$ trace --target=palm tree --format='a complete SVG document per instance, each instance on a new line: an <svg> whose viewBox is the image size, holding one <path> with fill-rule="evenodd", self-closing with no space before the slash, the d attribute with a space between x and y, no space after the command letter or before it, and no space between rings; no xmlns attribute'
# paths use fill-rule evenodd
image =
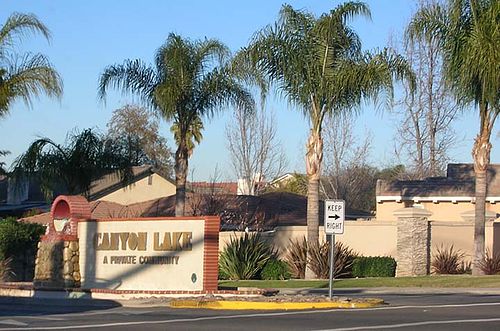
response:
<svg viewBox="0 0 500 331"><path fill-rule="evenodd" d="M101 98L105 98L108 87L113 87L123 91L137 94L145 104L160 114L165 120L174 122L174 129L177 145L175 156L176 200L176 216L184 216L185 202L186 181L188 170L188 159L194 146L191 146L193 135L196 141L196 129L201 123L202 117L209 117L226 105L233 105L247 109L254 109L253 97L246 91L233 74L228 62L230 54L228 48L220 42L212 39L199 41L192 41L170 33L165 43L157 50L155 60L155 67L150 67L139 60L128 60L120 65L113 65L106 68L100 77L99 94Z"/></svg>
<svg viewBox="0 0 500 331"><path fill-rule="evenodd" d="M360 15L370 17L369 7L359 2L348 2L319 17L307 12L296 10L286 4L281 9L279 19L274 25L266 27L257 34L246 49L255 64L291 103L299 108L310 122L310 132L306 147L306 168L308 180L307 209L307 238L310 243L318 243L319 233L319 183L323 151L322 128L324 118L335 113L347 113L355 111L364 99L377 97L381 92L385 92L389 101L392 96L393 78L401 79L411 74L404 59L387 49L377 54L363 53L361 49L361 42L357 34L347 24L350 19Z"/></svg>
<svg viewBox="0 0 500 331"><path fill-rule="evenodd" d="M475 209L473 275L483 274L479 267L485 253L485 206L487 187L487 170L490 163L491 142L490 137L496 119L500 111L500 2L496 0L450 0L444 5L435 3L421 9L415 14L407 29L410 38L424 38L428 40L437 39L443 54L443 72L448 86L462 105L474 104L475 108L479 110L479 131L472 150L472 156L474 161L475 181Z"/></svg>
<svg viewBox="0 0 500 331"><path fill-rule="evenodd" d="M35 179L40 182L40 187L47 199L51 199L53 194L57 189L70 194L81 194L88 196L92 181L105 174L117 171L125 182L130 176L131 165L126 155L121 155L106 147L106 142L101 136L90 129L69 134L65 145L60 145L47 138L39 138L31 144L26 152L16 159L13 166L12 179L19 184L28 178Z"/></svg>
<svg viewBox="0 0 500 331"><path fill-rule="evenodd" d="M200 143L203 138L202 129L203 131L204 127L202 119L199 116L192 120L191 124L187 131L186 138L187 151L189 158L193 152L196 145ZM178 122L174 122L170 129L174 136L175 143L179 146L181 139L181 135L180 126Z"/></svg>
<svg viewBox="0 0 500 331"><path fill-rule="evenodd" d="M46 26L33 15L14 13L7 20L0 30L0 118L4 116L8 113L10 106L15 100L20 99L30 108L33 98L38 96L43 93L51 97L60 97L62 93L62 83L60 77L45 56L41 54L33 54L29 53L22 55L15 54L12 49L15 45L15 42L29 33L41 33L46 39L50 39L50 33Z"/></svg>
<svg viewBox="0 0 500 331"><path fill-rule="evenodd" d="M5 162L0 162L0 176L8 174L5 168ZM6 156L6 155L10 154L10 152L5 150L0 150L0 157Z"/></svg>

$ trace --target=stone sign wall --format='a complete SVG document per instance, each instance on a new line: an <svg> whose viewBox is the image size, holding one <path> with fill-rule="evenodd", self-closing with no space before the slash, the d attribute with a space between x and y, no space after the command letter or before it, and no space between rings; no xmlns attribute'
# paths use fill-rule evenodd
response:
<svg viewBox="0 0 500 331"><path fill-rule="evenodd" d="M133 291L181 291L186 293L217 290L219 233L220 219L215 217L151 218L121 219L91 219L90 206L84 198L79 196L60 196L54 202L51 212L53 219L39 245L36 261L34 285L39 288L68 288L81 287L87 289L101 289Z"/></svg>
<svg viewBox="0 0 500 331"><path fill-rule="evenodd" d="M205 219L155 219L117 220L101 220L80 222L78 230L81 250L80 256L82 283L82 288L109 288L123 290L180 290L199 291L203 290L204 269L204 241Z"/></svg>

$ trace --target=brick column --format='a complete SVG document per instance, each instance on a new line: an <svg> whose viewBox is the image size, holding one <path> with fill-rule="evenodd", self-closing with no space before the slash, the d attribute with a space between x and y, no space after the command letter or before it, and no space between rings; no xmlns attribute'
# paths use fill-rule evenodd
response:
<svg viewBox="0 0 500 331"><path fill-rule="evenodd" d="M430 274L430 259L431 229L428 217L433 214L427 210L420 208L411 207L397 210L393 213L397 218L397 250L396 259L397 265L396 272L396 276L422 276Z"/></svg>

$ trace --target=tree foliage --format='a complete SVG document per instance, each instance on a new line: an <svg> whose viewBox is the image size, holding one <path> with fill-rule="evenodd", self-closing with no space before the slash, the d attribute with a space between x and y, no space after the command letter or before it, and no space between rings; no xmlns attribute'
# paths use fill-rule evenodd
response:
<svg viewBox="0 0 500 331"><path fill-rule="evenodd" d="M301 110L310 123L311 130L306 148L306 169L308 177L308 210L307 214L308 234L308 241L314 242L318 241L319 233L318 227L319 221L318 209L319 183L323 154L322 128L325 117L338 113L351 113L357 110L363 100L376 98L380 95L385 95L389 101L393 93L393 79L412 78L412 74L403 58L388 48L378 52L362 52L360 38L348 23L354 18L360 16L370 17L370 10L366 4L359 2L347 2L339 5L334 9L317 17L308 12L294 9L289 4L282 7L279 18L275 24L270 25L259 31L245 50L257 68L264 73L282 95L292 104Z"/></svg>
<svg viewBox="0 0 500 331"><path fill-rule="evenodd" d="M158 123L151 117L149 112L143 107L132 105L126 105L114 111L112 117L107 125L108 130L105 137L106 141L106 146L112 150L114 154L121 155L127 158L129 163L133 165L151 165L158 169L162 175L170 178L173 173L173 155L168 146L165 138L159 135Z"/></svg>
<svg viewBox="0 0 500 331"><path fill-rule="evenodd" d="M407 60L415 72L416 80L416 89L412 92L405 84L404 95L398 103L401 119L396 131L395 139L397 144L396 155L404 160L415 179L423 179L427 177L442 176L445 172L446 166L450 159L450 153L457 141L457 136L451 126L452 122L457 118L460 108L455 101L453 95L447 85L443 70L443 58L438 38L425 39L421 40L410 38L406 35L402 46ZM419 7L422 8L438 2L435 0L419 0Z"/></svg>
<svg viewBox="0 0 500 331"><path fill-rule="evenodd" d="M140 60L127 60L122 64L108 66L101 75L99 85L99 94L101 98L105 98L108 88L113 88L138 95L144 104L155 111L167 121L173 121L173 129L177 147L175 155L176 196L176 216L184 216L185 204L186 181L188 170L188 159L194 147L193 141L201 141L201 131L203 127L202 119L213 115L223 107L232 105L245 109L253 109L254 105L253 99L250 94L237 80L229 63L230 53L227 47L219 41L214 39L209 39L193 41L171 33L164 44L157 50L155 58L155 65L151 67Z"/></svg>
<svg viewBox="0 0 500 331"><path fill-rule="evenodd" d="M11 104L17 100L22 100L28 107L32 106L33 98L37 97L42 94L46 94L50 97L60 97L62 93L62 81L58 74L49 61L44 55L37 53L16 54L15 49L16 43L31 34L41 34L45 39L50 39L50 31L36 16L18 13L14 13L8 17L6 21L0 29L0 118L8 114Z"/></svg>
<svg viewBox="0 0 500 331"><path fill-rule="evenodd" d="M287 163L286 156L278 139L276 125L273 113L267 114L265 109L252 113L248 113L237 109L234 113L232 120L226 127L226 144L231 160L233 170L237 177L238 183L244 185L245 191L241 194L254 195L259 195L263 190L265 186L261 184L266 180L275 178L282 173Z"/></svg>
<svg viewBox="0 0 500 331"><path fill-rule="evenodd" d="M114 150L107 147L103 137L89 128L81 132L76 131L69 133L64 145L58 144L48 138L40 138L33 142L25 153L18 157L14 162L12 176L14 182L20 185L27 179L36 179L47 198L51 198L54 192L88 195L91 186L92 180L110 172L118 171L124 181L129 178L131 165L127 157L118 153Z"/></svg>
<svg viewBox="0 0 500 331"><path fill-rule="evenodd" d="M407 33L410 38L418 40L437 40L443 56L443 71L448 88L452 91L457 101L463 105L475 105L479 115L479 132L476 138L472 151L475 173L475 222L474 241L473 274L481 274L480 265L485 253L485 211L487 183L487 170L490 163L491 144L490 139L495 121L500 111L500 43L500 2L496 0L448 0L445 4L435 3L422 8L415 14L407 28Z"/></svg>

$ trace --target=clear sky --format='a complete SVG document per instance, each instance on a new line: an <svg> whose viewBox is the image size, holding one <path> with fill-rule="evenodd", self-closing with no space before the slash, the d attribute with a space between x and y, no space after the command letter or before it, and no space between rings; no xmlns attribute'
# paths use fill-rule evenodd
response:
<svg viewBox="0 0 500 331"><path fill-rule="evenodd" d="M108 0L65 1L59 0L2 0L1 25L12 12L33 13L47 25L53 34L49 44L39 36L27 39L21 44L20 49L43 53L47 55L64 80L64 95L60 101L48 99L43 97L35 102L33 109L28 110L23 103L14 103L10 115L0 121L0 150L9 150L12 154L4 158L8 165L38 137L45 136L62 143L68 131L73 129L98 128L104 131L113 110L135 100L132 96L110 93L104 105L97 100L97 82L99 76L107 65L121 63L126 59L141 59L151 64L156 49L163 43L170 31L192 39L205 38L217 38L226 44L234 51L245 45L256 31L275 20L283 2L270 0L236 1L212 1ZM372 20L359 19L352 24L361 37L365 49L381 48L386 45L390 34L401 33L415 8L415 0L373 0L368 2L372 12ZM208 180L217 165L223 172L223 180L234 179L225 147L224 128L230 117L230 109L226 109L221 114L205 124L204 140L195 150L190 162L196 180ZM360 139L365 135L367 129L373 133L373 150L370 158L374 165L385 166L395 162L393 141L396 122L389 111L381 109L375 110L371 104L362 108L354 129ZM304 146L308 131L308 123L296 109L292 109L282 100L272 97L268 106L276 111L278 132L289 159L289 171L304 171ZM461 140L451 154L454 162L472 162L471 151L474 137L478 130L478 119L473 111L467 110L454 125ZM304 8L318 15L335 7L340 1L301 0L288 2L295 8ZM500 163L500 154L496 145L500 144L497 124L493 136L492 162ZM162 123L160 128L174 150L174 146L168 123Z"/></svg>

